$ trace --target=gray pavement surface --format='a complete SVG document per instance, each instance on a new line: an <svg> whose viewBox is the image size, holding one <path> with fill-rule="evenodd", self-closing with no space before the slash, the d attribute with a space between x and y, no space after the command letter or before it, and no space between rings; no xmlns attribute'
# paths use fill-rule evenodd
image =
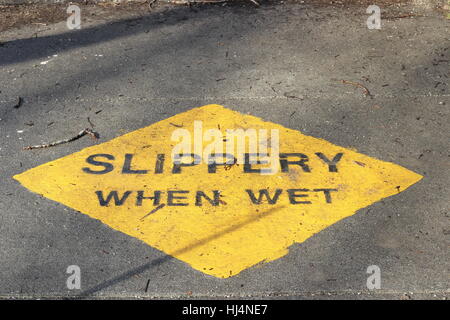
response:
<svg viewBox="0 0 450 320"><path fill-rule="evenodd" d="M449 295L449 178L450 122L449 65L450 58L449 23L440 12L430 11L423 17L383 20L381 30L367 30L367 15L362 7L337 8L295 4L280 4L259 7L241 6L166 7L137 17L89 21L79 30L68 31L64 22L48 26L30 26L1 33L0 61L0 298L83 297L96 298L250 298L447 299ZM34 194L21 186L12 176L36 166L80 150L95 143L86 138L53 148L25 151L21 147L70 137L89 125L88 116L101 136L100 143L189 109L211 103L219 104L242 113L248 113L382 160L393 162L423 175L424 179L400 194L378 202L335 224L304 242L291 246L289 254L275 261L247 269L235 277L220 279L205 275L151 247L65 206ZM83 289L72 291L66 288L66 267L74 264L81 267ZM381 290L369 291L366 287L368 265L379 265L382 273ZM340 83L341 79L363 83L374 96L366 98L361 89ZM14 109L18 96L23 98L22 106Z"/></svg>

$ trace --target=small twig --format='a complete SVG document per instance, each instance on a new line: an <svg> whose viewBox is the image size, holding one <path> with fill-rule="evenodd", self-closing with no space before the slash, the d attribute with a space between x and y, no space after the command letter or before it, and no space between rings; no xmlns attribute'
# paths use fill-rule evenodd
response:
<svg viewBox="0 0 450 320"><path fill-rule="evenodd" d="M229 2L232 0L171 0L173 1L169 1L168 3L176 5L182 5L201 4L213 4L218 3L216 4ZM253 0L248 0L257 6L261 6L260 5L257 1Z"/></svg>
<svg viewBox="0 0 450 320"><path fill-rule="evenodd" d="M87 121L88 121L92 128L96 127L95 126L90 119L90 117L87 117Z"/></svg>
<svg viewBox="0 0 450 320"><path fill-rule="evenodd" d="M152 210L147 214L140 219L141 221L148 216L154 213L165 206L165 204L161 204L159 205L155 208Z"/></svg>
<svg viewBox="0 0 450 320"><path fill-rule="evenodd" d="M344 84L348 84L358 87L362 88L364 90L364 94L367 96L373 97L372 96L369 90L363 85L359 83L346 80L342 80L340 81Z"/></svg>
<svg viewBox="0 0 450 320"><path fill-rule="evenodd" d="M423 17L423 15L417 14L402 14L404 15L383 17L383 19L390 20L406 18L413 17Z"/></svg>
<svg viewBox="0 0 450 320"><path fill-rule="evenodd" d="M224 165L225 172L226 171L230 170L234 165L240 166L237 163L237 159L238 158L234 157L233 163L226 163L222 164Z"/></svg>
<svg viewBox="0 0 450 320"><path fill-rule="evenodd" d="M99 134L96 132L88 128L87 128L77 133L79 134L69 139L61 140L52 143L37 145L24 147L23 150L28 150L42 148L46 148L51 147L62 144L71 142L80 138L87 134L91 136L94 140L99 138Z"/></svg>
<svg viewBox="0 0 450 320"><path fill-rule="evenodd" d="M200 3L217 3L228 2L228 0L191 0L193 1L185 0L174 0L170 2L168 2L173 4L188 5Z"/></svg>

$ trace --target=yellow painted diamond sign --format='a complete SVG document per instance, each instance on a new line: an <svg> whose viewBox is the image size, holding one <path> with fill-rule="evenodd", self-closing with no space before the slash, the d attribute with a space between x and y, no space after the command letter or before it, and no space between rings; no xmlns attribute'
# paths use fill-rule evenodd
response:
<svg viewBox="0 0 450 320"><path fill-rule="evenodd" d="M190 265L201 272L221 278L230 277L258 263L270 261L286 255L291 244L300 243L334 223L383 198L397 194L420 180L421 176L397 165L372 158L356 152L255 117L241 114L217 105L210 105L188 111L106 142L42 165L15 176L22 185L34 192L61 203L101 221L114 229L136 238ZM195 138L191 141L194 147L186 159L176 162L171 154L177 146L176 134L191 133L197 137L200 123L202 132L216 132L216 137L203 134L202 139L228 144L234 138L227 135L227 130L277 130L277 169L270 174L264 174L264 162L250 158L259 157L256 153L233 154L238 146L219 155L214 147L206 148L195 146ZM268 134L264 139L268 155L275 152L275 140ZM241 156L242 162L225 163L224 159L230 157L235 160ZM224 134L217 138L217 132Z"/></svg>

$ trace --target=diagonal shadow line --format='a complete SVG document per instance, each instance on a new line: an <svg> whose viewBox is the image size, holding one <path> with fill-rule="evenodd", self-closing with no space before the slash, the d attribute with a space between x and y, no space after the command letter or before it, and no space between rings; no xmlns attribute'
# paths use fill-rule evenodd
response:
<svg viewBox="0 0 450 320"><path fill-rule="evenodd" d="M73 297L69 297L66 299L73 299L87 297L99 291L116 284L138 274L139 274L151 268L162 264L174 258L173 256L185 253L204 244L216 239L224 235L235 231L247 225L260 220L260 219L265 218L286 206L280 206L268 210L256 216L251 217L240 223L229 227L219 232L204 238L190 245L184 247L168 254L163 257L154 260L150 262L135 268L111 279L105 281L89 289L88 289Z"/></svg>
<svg viewBox="0 0 450 320"><path fill-rule="evenodd" d="M12 61L19 60L30 54L41 54L41 50L50 50L46 56L66 50L72 50L76 51L77 47L89 46L93 48L105 42L117 40L138 49L131 55L135 67L144 62L149 64L149 70L141 70L144 74L152 69L152 74L158 76L150 78L144 87L149 93L174 96L182 96L186 94L186 88L190 86L195 82L188 72L178 69L172 69L150 62L160 59L167 62L166 57L171 55L177 60L176 51L187 52L191 55L202 56L206 59L213 59L221 50L211 44L209 33L214 34L216 39L220 39L224 33L228 41L232 43L240 41L236 35L251 34L262 32L267 28L273 28L277 23L278 19L274 19L272 23L266 23L264 27L255 28L251 25L239 25L238 32L234 26L233 20L224 28L224 21L218 14L224 14L223 10L216 7L201 7L193 13L191 9L172 8L160 16L153 13L134 19L122 20L92 28L92 32L84 33L80 36L77 32L84 32L85 29L72 31L75 36L71 37L67 33L51 36L34 39L20 40L14 45L14 41L8 42L4 47L0 47L0 68L12 58ZM71 76L57 77L59 86L56 90L51 86L39 85L43 82L23 82L22 89L35 88L26 95L34 102L43 101L49 101L73 95L89 95L96 92L98 84L101 88L97 93L109 96L111 91L104 91L110 80L131 75L128 68L117 67L123 63L125 58L120 54L113 54L100 65L93 62L83 64L83 68L75 68L67 67L66 74ZM241 67L238 63L224 63L223 68L215 72L234 74L241 71ZM250 13L255 14L252 9L233 7L226 9L226 14L231 14L238 17ZM134 42L133 36L153 30L146 41L141 41L139 46L127 42ZM212 91L218 90L220 86L215 80L204 86ZM174 87L170 93L160 88L160 81L167 81L168 86ZM4 111L3 118L15 120L9 108ZM187 18L192 21L190 29L179 25ZM126 26L129 22L141 20L140 23L130 28ZM29 41L27 50L17 50L24 46L20 41ZM43 103L36 112L49 112ZM172 26L179 31L162 30L168 26ZM146 90L138 95L146 97ZM74 41L62 41L67 38L74 39ZM193 68L195 72L199 73L200 69ZM200 53L196 48L204 48ZM78 88L73 87L78 81ZM242 58L248 60L253 57L247 57ZM172 80L178 85L173 86ZM137 86L143 86L141 81ZM225 29L219 32L221 27ZM136 80L140 81L138 76Z"/></svg>
<svg viewBox="0 0 450 320"><path fill-rule="evenodd" d="M109 41L134 35L152 30L157 30L161 28L182 23L186 18L185 16L187 12L200 12L207 11L216 13L217 6L200 6L194 8L181 6L179 7L173 7L168 10L162 11L155 11L144 14L138 17L120 19L87 28L71 30L63 33L39 37L32 37L8 41L0 48L0 66L2 66L50 56L57 53L59 54L73 49ZM239 10L248 10L248 12L254 12L255 6L242 7L242 3L248 3L244 0L233 1L228 4L230 9ZM146 24L136 29L128 26L133 26L133 22L143 21ZM203 20L207 18L196 15L190 15L189 20ZM122 30L118 33L113 28L116 26L120 28L123 24L127 26L126 30ZM271 5L271 1L261 2L261 6L267 6ZM61 40L68 40L71 42L65 42L63 46L59 45ZM25 49L32 45L36 47ZM278 0L273 0L274 4ZM160 16L164 13L164 17Z"/></svg>
<svg viewBox="0 0 450 320"><path fill-rule="evenodd" d="M127 37L151 30L156 30L164 26L175 25L183 21L183 16L187 9L180 7L165 12L164 21L159 18L159 12L152 12L138 17L116 20L99 25L78 30L70 30L66 32L53 35L38 37L31 37L23 39L12 40L5 43L3 47L0 47L0 66L17 63L49 56L57 53L59 54L77 48L84 47L99 43ZM120 32L114 32L114 27L121 27L139 21L145 21L145 25L141 26L138 30L132 27L128 27ZM58 42L63 40L69 40L62 47ZM32 45L36 46L33 49L23 50ZM194 18L199 19L199 15L192 15L190 19ZM17 48L23 49L18 51Z"/></svg>

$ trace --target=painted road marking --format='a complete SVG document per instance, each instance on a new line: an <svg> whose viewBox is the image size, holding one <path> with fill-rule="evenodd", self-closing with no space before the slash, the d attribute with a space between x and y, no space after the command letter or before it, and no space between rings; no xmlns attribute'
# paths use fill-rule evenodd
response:
<svg viewBox="0 0 450 320"><path fill-rule="evenodd" d="M21 184L32 191L98 219L112 228L138 239L190 265L203 273L222 278L230 277L260 262L266 262L285 256L293 243L300 243L334 223L383 198L397 194L420 180L422 176L395 164L381 161L288 128L230 110L218 105L209 105L188 111L98 145L93 146L14 176ZM193 131L193 119L203 121L203 128L232 128L279 129L280 170L274 175L257 174L258 165L250 164L210 167L205 163L176 168L170 156L175 143L171 141L171 133L178 127Z"/></svg>

